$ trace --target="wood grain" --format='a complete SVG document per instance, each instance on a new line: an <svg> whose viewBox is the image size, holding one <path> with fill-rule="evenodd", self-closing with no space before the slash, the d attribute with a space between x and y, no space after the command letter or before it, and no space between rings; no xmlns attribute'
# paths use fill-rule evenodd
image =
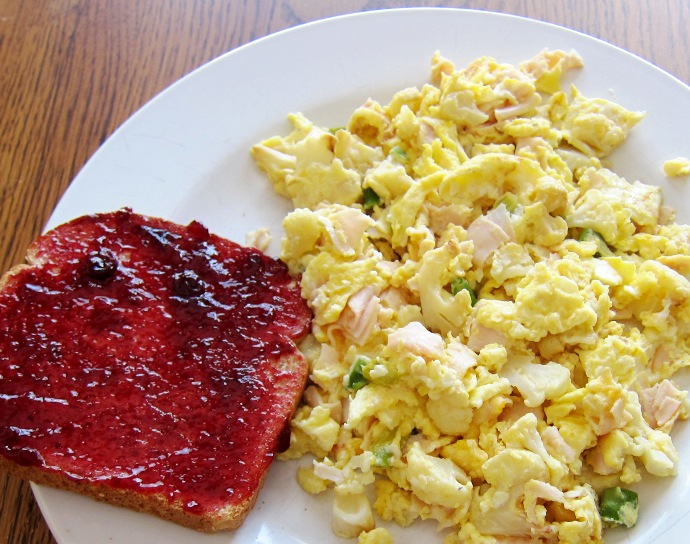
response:
<svg viewBox="0 0 690 544"><path fill-rule="evenodd" d="M2 203L0 210L0 272L22 261L26 246L40 232L61 195L87 160L119 125L160 91L195 68L229 50L273 32L321 18L358 11L417 6L445 6L498 11L531 17L579 30L622 47L661 67L685 82L690 84L690 63L686 22L690 19L690 0L487 0L483 1L327 0L110 0L0 0L0 184ZM0 543L44 544L54 542L26 483L0 474Z"/></svg>

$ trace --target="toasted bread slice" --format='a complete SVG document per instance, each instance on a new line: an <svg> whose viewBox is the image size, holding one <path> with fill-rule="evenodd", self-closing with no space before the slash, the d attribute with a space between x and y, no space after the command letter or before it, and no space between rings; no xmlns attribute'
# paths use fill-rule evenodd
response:
<svg viewBox="0 0 690 544"><path fill-rule="evenodd" d="M182 525L206 532L238 527L252 507L303 390L308 366L294 343L307 333L311 317L298 286L283 263L213 235L196 221L185 227L125 210L80 217L41 236L29 247L26 264L15 268L3 276L0 294L0 468L35 482L78 492L110 503L152 513Z"/></svg>

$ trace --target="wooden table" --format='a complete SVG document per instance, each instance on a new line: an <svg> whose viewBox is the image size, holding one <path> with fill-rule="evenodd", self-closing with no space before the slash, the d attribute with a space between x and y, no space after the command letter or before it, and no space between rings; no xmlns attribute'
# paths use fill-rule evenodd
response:
<svg viewBox="0 0 690 544"><path fill-rule="evenodd" d="M196 67L229 50L270 33L324 17L375 9L420 6L447 6L509 12L555 23L607 40L648 60L690 84L690 62L687 23L690 19L690 0L479 0L473 1L335 0L0 0L0 182L2 201L0 212L0 273L22 261L27 244L39 234L62 193L87 160L121 123L161 90ZM0 543L40 544L54 542L27 484L0 474Z"/></svg>

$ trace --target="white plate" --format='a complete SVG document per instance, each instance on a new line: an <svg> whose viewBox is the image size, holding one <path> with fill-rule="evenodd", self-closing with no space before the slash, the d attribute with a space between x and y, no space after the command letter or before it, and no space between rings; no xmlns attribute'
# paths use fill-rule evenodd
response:
<svg viewBox="0 0 690 544"><path fill-rule="evenodd" d="M191 73L154 99L129 120L97 151L68 189L48 223L49 228L81 214L130 206L136 211L184 223L197 218L215 232L243 243L245 232L267 225L280 240L280 225L289 205L274 195L267 181L256 169L249 155L250 145L266 137L289 130L285 114L300 111L322 126L342 125L353 109L370 97L386 102L396 90L427 82L431 55L437 49L461 67L482 54L515 64L546 48L577 49L587 64L573 79L586 95L614 99L629 108L649 113L614 159L614 169L629 179L662 185L666 199L680 208L679 219L690 221L689 181L665 179L661 171L662 161L679 155L690 156L690 88L657 68L606 43L563 28L522 18L485 12L444 9L406 9L362 13L325 20L278 33L235 50ZM213 535L198 534L147 515L105 505L65 492L34 486L35 495L57 541L63 544L105 542L122 544L257 542L264 544L337 542L330 532L330 500L309 497L296 486L293 464L275 463L254 511L240 530ZM684 456L677 478L646 482L641 488L641 518L634 530L607 533L607 543L685 542L690 528L690 424L679 424L674 439ZM427 534L427 542L440 541L430 523L405 530L404 543Z"/></svg>

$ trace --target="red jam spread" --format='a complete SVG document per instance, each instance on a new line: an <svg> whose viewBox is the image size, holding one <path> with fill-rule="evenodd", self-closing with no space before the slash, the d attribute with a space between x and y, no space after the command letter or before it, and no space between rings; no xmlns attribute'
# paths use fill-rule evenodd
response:
<svg viewBox="0 0 690 544"><path fill-rule="evenodd" d="M283 263L208 233L197 221L185 227L154 218L146 218L127 210L81 217L42 236L30 247L30 256L40 265L28 267L11 277L0 295L0 454L15 462L65 474L70 478L146 493L162 494L194 514L208 512L227 504L238 504L251 494L272 459L306 377L306 365L292 342L307 333L311 316L298 287ZM275 364L284 357L295 357L301 362L286 369Z"/></svg>

